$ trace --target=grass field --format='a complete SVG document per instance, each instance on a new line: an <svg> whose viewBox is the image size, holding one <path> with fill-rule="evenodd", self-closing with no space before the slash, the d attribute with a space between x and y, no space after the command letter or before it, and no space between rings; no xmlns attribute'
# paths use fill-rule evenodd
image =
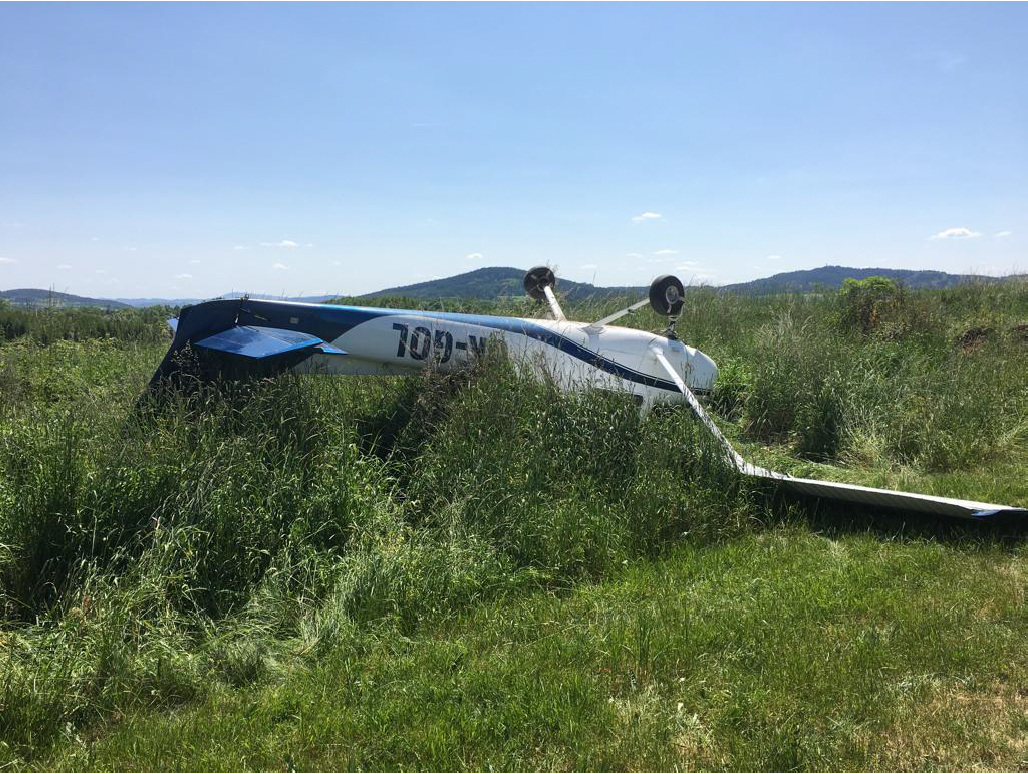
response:
<svg viewBox="0 0 1028 774"><path fill-rule="evenodd" d="M0 763L9 768L237 769L686 768L810 769L1015 768L1028 766L1026 555L1022 530L925 521L785 499L735 479L685 411L639 413L617 395L559 396L492 361L461 377L319 379L289 377L176 401L158 411L136 402L167 345L158 314L24 311L0 309L0 544ZM1028 285L1016 284L913 293L871 283L828 294L754 299L696 291L679 328L685 339L714 357L723 372L710 404L745 456L792 472L1028 506ZM568 316L593 320L609 309L586 303ZM525 313L513 301L476 310ZM654 330L660 321L646 313L633 323Z"/></svg>

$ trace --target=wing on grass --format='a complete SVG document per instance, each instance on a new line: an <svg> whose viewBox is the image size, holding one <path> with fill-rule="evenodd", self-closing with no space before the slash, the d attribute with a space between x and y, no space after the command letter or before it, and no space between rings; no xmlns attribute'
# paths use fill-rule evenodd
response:
<svg viewBox="0 0 1028 774"><path fill-rule="evenodd" d="M741 474L770 481L789 490L805 495L872 506L916 511L941 516L978 519L1006 516L1028 517L1028 509L931 495L868 487L858 485L801 478L763 468L748 462L737 452L704 409L661 351L654 348L653 354L678 387L697 416L722 447L727 462Z"/></svg>

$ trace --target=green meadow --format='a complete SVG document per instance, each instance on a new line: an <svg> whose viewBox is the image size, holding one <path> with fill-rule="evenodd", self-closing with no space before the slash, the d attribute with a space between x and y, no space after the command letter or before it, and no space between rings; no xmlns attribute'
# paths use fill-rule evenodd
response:
<svg viewBox="0 0 1028 774"><path fill-rule="evenodd" d="M612 394L563 395L523 378L498 356L465 373L382 379L287 376L150 400L140 396L169 343L162 310L22 309L0 306L0 767L12 769L562 769L1011 769L1028 767L1028 550L1022 525L945 522L790 498L733 476L687 409L640 414L628 397ZM870 279L835 292L755 298L694 288L677 330L718 362L722 375L708 402L720 425L749 460L801 474L1028 507L1028 282L914 291ZM489 303L440 301L433 308L526 315L539 312L524 300ZM620 305L611 299L568 306L571 319L597 319ZM647 310L622 322L658 331L662 322Z"/></svg>

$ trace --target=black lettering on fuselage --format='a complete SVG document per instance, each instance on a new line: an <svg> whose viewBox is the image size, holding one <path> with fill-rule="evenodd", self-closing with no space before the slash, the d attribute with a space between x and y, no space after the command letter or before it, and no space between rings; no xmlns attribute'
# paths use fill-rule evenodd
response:
<svg viewBox="0 0 1028 774"><path fill-rule="evenodd" d="M441 330L435 330L434 345L437 359L439 363L445 363L449 361L452 355L453 343L453 336L449 331Z"/></svg>
<svg viewBox="0 0 1028 774"><path fill-rule="evenodd" d="M409 326L407 324L393 323L392 328L400 332L397 353L397 357L403 358L406 353L407 349L408 330Z"/></svg>
<svg viewBox="0 0 1028 774"><path fill-rule="evenodd" d="M433 345L432 334L430 330L425 327L419 326L414 329L411 335L409 344L411 357L418 360L426 360Z"/></svg>
<svg viewBox="0 0 1028 774"><path fill-rule="evenodd" d="M469 335L468 340L469 338L470 348L476 357L480 357L485 354L486 340L484 337L477 337L474 335Z"/></svg>

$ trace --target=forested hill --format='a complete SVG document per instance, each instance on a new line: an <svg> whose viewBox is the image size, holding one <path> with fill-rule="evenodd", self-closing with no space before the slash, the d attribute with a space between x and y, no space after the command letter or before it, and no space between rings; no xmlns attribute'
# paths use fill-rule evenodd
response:
<svg viewBox="0 0 1028 774"><path fill-rule="evenodd" d="M113 300L84 297L71 294L41 289L24 288L0 291L0 300L21 306L46 307L57 307L86 306L113 309L129 308L129 305Z"/></svg>
<svg viewBox="0 0 1028 774"><path fill-rule="evenodd" d="M825 266L820 268L782 273L748 282L721 286L721 291L759 295L784 292L809 292L825 288L838 289L847 278L864 279L870 276L884 276L912 288L945 288L971 281L994 283L1007 279L977 275L960 275L937 271L922 271L881 268L854 268L838 266ZM366 295L362 298L397 296L420 299L461 298L493 300L498 298L522 295L523 291L522 280L525 270L511 267L489 267L453 276L404 286L392 287ZM563 296L573 300L589 297L618 296L636 296L645 294L646 286L600 287L559 278L557 288Z"/></svg>
<svg viewBox="0 0 1028 774"><path fill-rule="evenodd" d="M392 287L362 296L361 298L396 296L418 299L460 298L489 300L524 295L523 280L526 270L512 267L488 267L445 278L441 278L409 285ZM580 283L558 278L557 289L566 298L573 300L588 298L645 294L646 287L599 287L586 283Z"/></svg>
<svg viewBox="0 0 1028 774"><path fill-rule="evenodd" d="M809 292L840 287L847 278L864 279L870 276L884 276L912 288L945 288L973 281L991 284L1013 278L1002 278L978 275L960 275L937 271L922 271L879 268L853 268L838 266L826 266L815 269L787 272L747 282L720 286L722 292L756 295L790 292ZM524 269L509 267L487 267L456 275L408 285L399 285L363 295L362 300L394 296L425 300L444 299L466 299L489 300L522 296ZM178 306L187 303L195 303L198 299L97 299L40 289L15 289L0 292L0 300L24 306L92 306L112 309L158 305ZM588 298L621 297L643 297L647 291L646 286L624 286L604 287L558 278L557 290L566 299L576 301ZM285 299L315 303L327 300L333 296L310 296ZM281 298L252 293L253 298ZM240 293L232 293L222 297L240 297Z"/></svg>
<svg viewBox="0 0 1028 774"><path fill-rule="evenodd" d="M722 291L758 295L787 292L809 292L825 288L839 289L847 278L862 280L872 276L886 277L911 288L945 288L972 281L994 283L1009 279L980 275L961 275L938 271L925 271L879 268L857 268L837 266L826 266L814 269L787 272L747 282L722 286Z"/></svg>

